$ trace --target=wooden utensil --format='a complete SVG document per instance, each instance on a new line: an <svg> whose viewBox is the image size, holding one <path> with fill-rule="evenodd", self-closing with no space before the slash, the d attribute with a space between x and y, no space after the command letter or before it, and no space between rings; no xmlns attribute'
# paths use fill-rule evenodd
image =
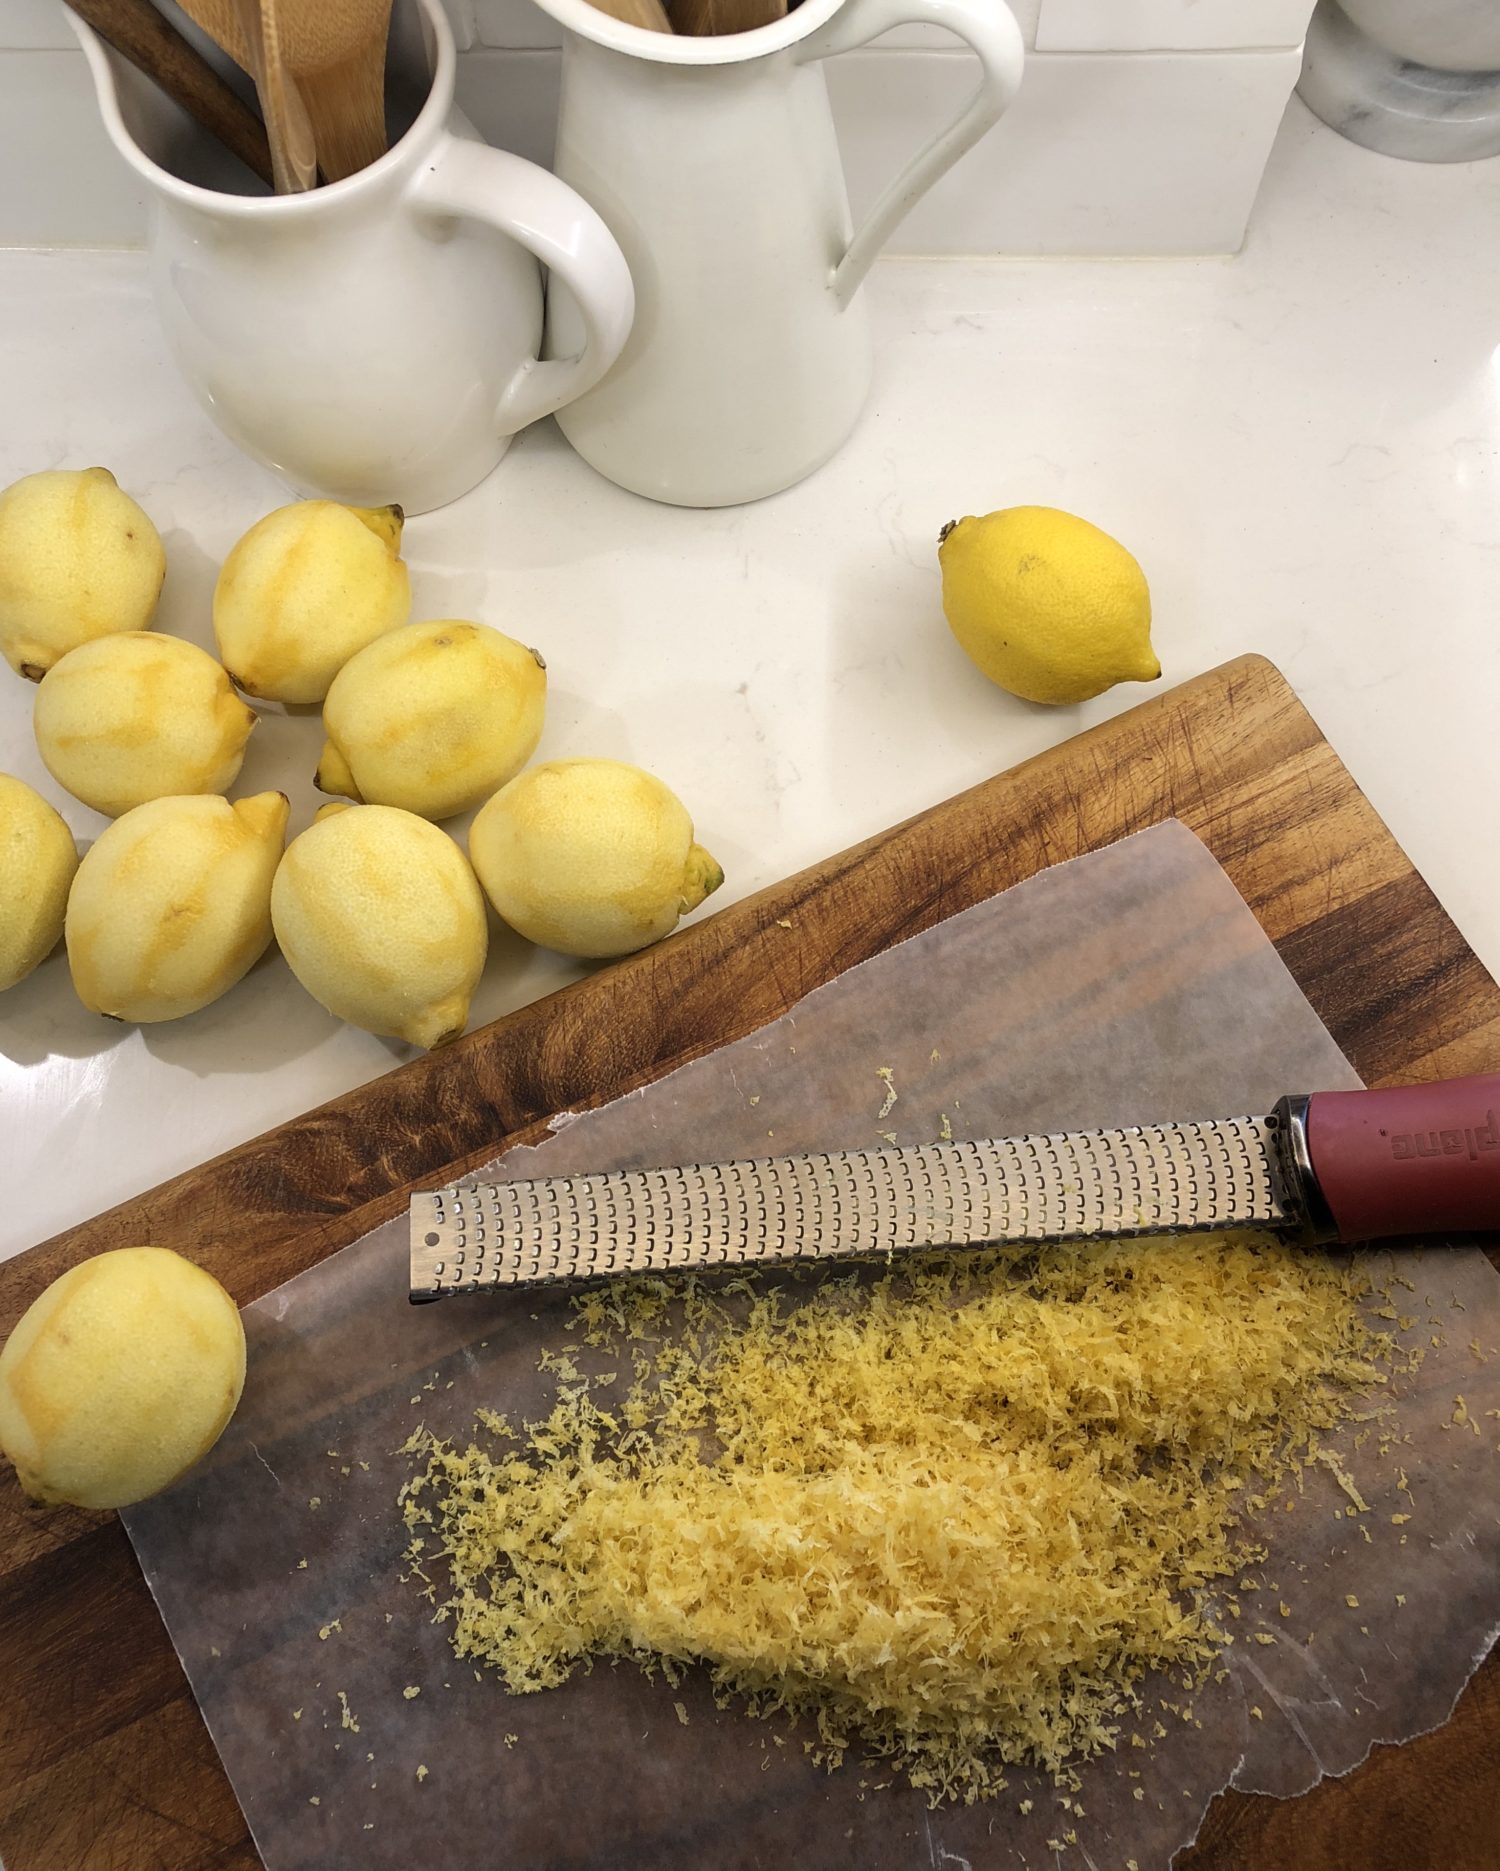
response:
<svg viewBox="0 0 1500 1871"><path fill-rule="evenodd" d="M303 92L316 140L319 164L326 180L336 181L370 165L386 152L384 87L391 0L278 0L287 61Z"/></svg>
<svg viewBox="0 0 1500 1871"><path fill-rule="evenodd" d="M305 191L316 186L319 160L314 126L305 96L289 69L281 41L279 0L243 0L239 1L243 29L249 34L258 12L259 38L255 75L270 138L278 194Z"/></svg>
<svg viewBox="0 0 1500 1871"><path fill-rule="evenodd" d="M384 75L391 0L180 0L193 19L252 74L257 70L255 46L263 41L268 18L283 72L282 87L299 136L298 112L309 124L306 136L325 180L339 180L376 160L387 148L384 117Z"/></svg>
<svg viewBox="0 0 1500 1871"><path fill-rule="evenodd" d="M672 28L678 33L695 36L713 36L745 32L785 17L788 11L786 0L672 0L670 11Z"/></svg>
<svg viewBox="0 0 1500 1871"><path fill-rule="evenodd" d="M298 86L290 72L282 44L282 16L275 0L218 0L180 0L185 13L255 80L270 143L274 182L278 193L301 192L316 185L317 151L306 107Z"/></svg>
<svg viewBox="0 0 1500 1871"><path fill-rule="evenodd" d="M268 185L273 184L273 166L265 125L195 48L148 0L69 0L74 12L166 93Z"/></svg>
<svg viewBox="0 0 1500 1871"><path fill-rule="evenodd" d="M1500 1048L1500 993L1278 672L1253 656L1208 673L802 874L690 926L675 938L515 1013L0 1266L0 1337L49 1281L89 1254L147 1239L189 1253L246 1303L404 1209L412 1186L432 1187L543 1131L551 1114L607 1101L773 1019L832 976L1043 868L1175 815L1206 841L1336 1039L1370 1084L1492 1070ZM117 1871L251 1871L259 1860L123 1531L114 1518L28 1507L8 1470L0 1485L0 1850L17 1866L111 1865ZM1293 1801L1221 1794L1190 1857L1198 1871L1274 1861L1285 1871L1331 1871L1360 1839L1367 1871L1401 1871L1413 1863L1497 1867L1490 1817L1500 1796L1500 1652L1478 1670L1446 1726L1401 1748L1377 1748L1363 1765ZM690 1841L696 1858L735 1862L738 1809L727 1801L720 1834Z"/></svg>
<svg viewBox="0 0 1500 1871"><path fill-rule="evenodd" d="M597 9L623 22L650 30L671 33L673 25L661 0L590 0Z"/></svg>

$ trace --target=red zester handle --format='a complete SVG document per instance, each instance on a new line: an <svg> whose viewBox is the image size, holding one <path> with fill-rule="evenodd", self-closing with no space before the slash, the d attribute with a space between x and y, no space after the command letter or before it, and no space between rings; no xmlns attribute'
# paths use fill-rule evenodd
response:
<svg viewBox="0 0 1500 1871"><path fill-rule="evenodd" d="M1473 1232L1500 1230L1500 1073L1468 1078L1386 1090L1318 1093L1309 1098L1306 1117L1307 1146L1313 1172L1344 1243L1444 1231Z"/></svg>

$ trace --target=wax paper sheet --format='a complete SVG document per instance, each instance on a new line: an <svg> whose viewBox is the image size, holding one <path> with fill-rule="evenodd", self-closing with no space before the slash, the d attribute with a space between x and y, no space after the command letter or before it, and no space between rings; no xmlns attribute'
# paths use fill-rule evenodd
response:
<svg viewBox="0 0 1500 1871"><path fill-rule="evenodd" d="M1245 1592L1223 1676L1189 1697L1177 1684L1149 1684L1143 1726L1152 1743L1082 1765L1076 1792L1021 1770L994 1802L937 1811L854 1756L831 1776L741 1713L716 1710L701 1676L674 1687L607 1664L555 1691L518 1697L453 1655L426 1602L400 1578L406 1536L395 1502L407 1465L396 1452L417 1424L464 1436L479 1405L539 1415L551 1387L534 1369L543 1347L571 1347L565 1299L511 1295L409 1308L404 1217L366 1237L246 1310L250 1370L242 1409L209 1463L174 1492L128 1513L126 1525L269 1871L434 1864L451 1871L687 1871L689 1867L957 1871L1058 1862L1150 1870L1194 1837L1211 1796L1226 1785L1290 1795L1444 1719L1500 1621L1500 1279L1478 1251L1436 1248L1377 1257L1426 1362L1398 1385L1396 1428L1411 1441L1384 1458L1346 1433L1338 1447L1369 1511L1358 1514L1327 1468L1308 1471L1305 1494L1265 1515L1270 1560ZM1185 827L1170 824L1053 869L849 972L758 1033L509 1155L497 1173L515 1175L864 1145L890 1130L903 1142L967 1136L1266 1110L1283 1091L1351 1086L1358 1081L1222 872Z"/></svg>

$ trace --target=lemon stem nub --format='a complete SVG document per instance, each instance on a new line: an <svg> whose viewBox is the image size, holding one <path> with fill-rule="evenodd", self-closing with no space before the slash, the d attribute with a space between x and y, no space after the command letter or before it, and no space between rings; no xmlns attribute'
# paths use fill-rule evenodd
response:
<svg viewBox="0 0 1500 1871"><path fill-rule="evenodd" d="M348 510L377 537L387 544L393 553L399 550L404 523L404 509L396 503L376 508L352 507Z"/></svg>
<svg viewBox="0 0 1500 1871"><path fill-rule="evenodd" d="M345 796L358 803L363 803L362 797L349 765L340 751L331 741L325 741L313 782L321 792Z"/></svg>
<svg viewBox="0 0 1500 1871"><path fill-rule="evenodd" d="M695 843L690 848L685 866L681 898L681 908L684 914L694 909L724 883L724 870L705 848Z"/></svg>
<svg viewBox="0 0 1500 1871"><path fill-rule="evenodd" d="M285 793L274 790L251 796L233 803L231 810L242 826L255 837L274 842L279 853L282 844L289 816L289 799Z"/></svg>
<svg viewBox="0 0 1500 1871"><path fill-rule="evenodd" d="M408 1023L400 1036L411 1043L433 1051L461 1037L467 1023L469 1004L469 993L461 993L447 998L428 1008Z"/></svg>

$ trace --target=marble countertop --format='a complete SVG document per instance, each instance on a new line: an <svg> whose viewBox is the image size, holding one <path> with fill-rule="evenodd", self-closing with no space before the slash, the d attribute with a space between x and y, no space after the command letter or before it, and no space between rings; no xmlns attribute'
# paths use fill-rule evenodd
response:
<svg viewBox="0 0 1500 1871"><path fill-rule="evenodd" d="M872 278L880 351L870 412L850 446L811 482L755 507L704 514L657 507L619 492L575 459L550 424L533 431L475 494L408 527L416 616L472 615L539 645L550 664L550 711L540 757L598 753L646 764L678 790L726 871L725 899L750 893L1143 699L1134 685L1077 708L1041 711L994 690L952 644L939 609L935 535L951 516L1029 501L1077 510L1129 544L1150 577L1165 684L1252 649L1276 660L1488 967L1500 973L1500 731L1500 244L1500 162L1430 168L1378 156L1343 141L1292 102L1244 254L1224 261L892 261ZM0 1002L0 1255L14 1252L400 1062L405 1049L340 1025L310 1001L273 954L226 998L186 1021L136 1030L98 1021L74 1001L61 953ZM0 253L0 353L6 361L0 484L44 466L109 465L162 529L170 565L159 625L211 646L209 604L218 562L242 531L286 492L221 438L178 383L157 331L139 254ZM238 790L288 789L297 831L313 811L318 721L270 713L255 734ZM573 966L497 933L473 1018L485 1022L570 980ZM65 797L41 768L29 731L30 686L0 680L0 766L39 786L87 842L105 821Z"/></svg>

